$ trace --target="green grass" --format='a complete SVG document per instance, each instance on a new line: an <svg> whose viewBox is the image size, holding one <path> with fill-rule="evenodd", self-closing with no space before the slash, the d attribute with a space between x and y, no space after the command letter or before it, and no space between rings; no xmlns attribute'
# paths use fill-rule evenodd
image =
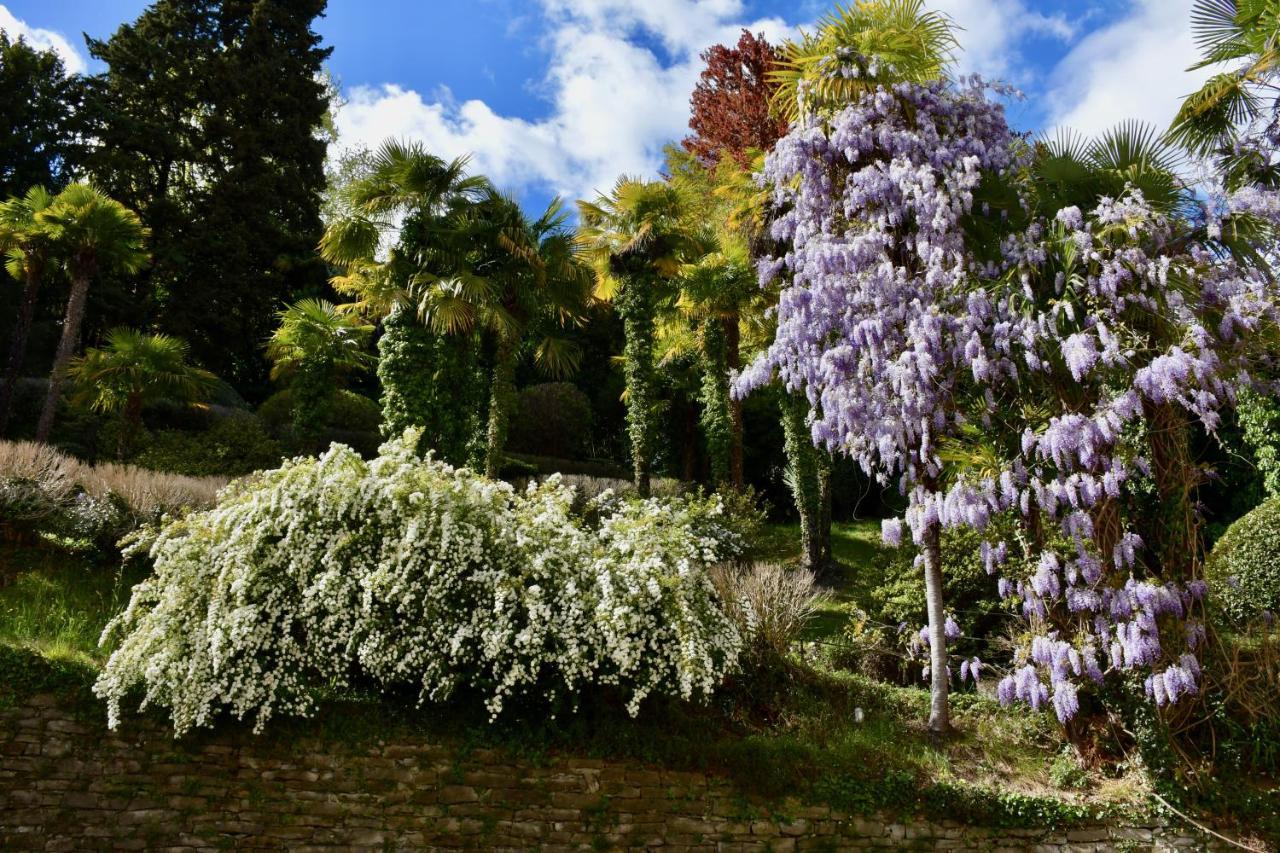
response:
<svg viewBox="0 0 1280 853"><path fill-rule="evenodd" d="M870 592L881 582L881 572L877 564L882 550L879 520L863 520L832 523L832 556L838 564L824 572L820 580L822 595L812 622L805 635L806 640L833 640L842 635L856 609L870 610ZM798 559L799 526L794 523L767 525L760 548L760 559L784 563L795 563Z"/></svg>
<svg viewBox="0 0 1280 853"><path fill-rule="evenodd" d="M95 561L89 554L53 541L41 541L35 544L13 545L0 549L0 644L37 651L43 658L97 665L106 657L97 642L106 622L126 604L131 586L142 577L138 569L129 570Z"/></svg>

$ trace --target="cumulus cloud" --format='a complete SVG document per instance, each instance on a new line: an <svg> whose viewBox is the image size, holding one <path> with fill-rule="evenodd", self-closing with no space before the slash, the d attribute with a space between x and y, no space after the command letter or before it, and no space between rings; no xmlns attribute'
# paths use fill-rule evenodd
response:
<svg viewBox="0 0 1280 853"><path fill-rule="evenodd" d="M1194 0L1133 0L1127 14L1112 23L1097 28L1077 44L1052 72L1047 96L1052 125L1072 128L1092 136L1133 117L1165 129L1171 122L1183 97L1200 86L1212 71L1187 72L1183 70L1199 59L1188 21Z"/></svg>
<svg viewBox="0 0 1280 853"><path fill-rule="evenodd" d="M55 31L33 27L15 17L5 5L0 4L0 30L8 34L11 39L21 37L30 45L41 50L53 50L61 57L68 73L82 73L88 68L84 57L75 49L67 38Z"/></svg>
<svg viewBox="0 0 1280 853"><path fill-rule="evenodd" d="M743 26L779 41L795 31L777 18L746 19L742 0L651 0L642 4L625 0L543 0L551 63L539 87L550 103L547 117L534 121L499 115L481 100L458 101L444 89L427 97L391 83L353 89L336 117L340 146L365 145L372 147L388 137L417 138L443 157L471 153L475 169L507 189L539 188L572 198L587 197L609 189L620 174L651 175L661 166L661 146L686 134L689 96L702 66L698 54L711 44L735 42ZM661 45L661 51L645 46L646 42Z"/></svg>
<svg viewBox="0 0 1280 853"><path fill-rule="evenodd" d="M733 43L743 27L765 33L773 42L795 35L798 29L778 17L750 20L744 0L540 0L537 7L550 60L545 76L533 84L547 102L546 116L533 121L501 115L481 100L457 100L446 89L425 95L392 83L353 89L338 116L339 146L374 145L389 137L417 138L444 157L472 153L474 167L508 190L553 192L572 199L607 191L619 174L653 176L661 166L661 146L687 134L689 96L702 66L697 54L714 43ZM1082 36L1086 14L1072 18L1035 11L1032 0L931 0L929 7L948 14L962 28L960 68L1040 90L1027 49L1048 39L1073 47L1048 78L1048 116L1091 133L1132 115L1167 124L1179 97L1194 88L1199 78L1180 72L1194 57L1187 21L1191 0L1132 0L1129 13ZM811 17L829 5L796 6Z"/></svg>

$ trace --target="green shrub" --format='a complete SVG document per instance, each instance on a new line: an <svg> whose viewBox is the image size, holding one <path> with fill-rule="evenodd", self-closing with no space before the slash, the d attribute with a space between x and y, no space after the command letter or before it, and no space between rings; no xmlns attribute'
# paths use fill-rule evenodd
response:
<svg viewBox="0 0 1280 853"><path fill-rule="evenodd" d="M996 590L996 579L986 574L980 554L981 542L991 538L1013 537L1011 532L1005 534L989 531L984 534L967 527L945 529L942 536L942 567L945 607L953 614L965 637L987 637L997 632L1006 615ZM879 560L882 580L871 591L870 599L879 612L871 614L893 626L904 622L914 628L926 622L923 572L915 563L917 550L908 539L901 548L884 550ZM967 656L975 654L986 658L988 652L985 642L974 648L972 641L960 641L956 651Z"/></svg>
<svg viewBox="0 0 1280 853"><path fill-rule="evenodd" d="M1206 562L1206 576L1210 586L1211 598L1233 622L1242 624L1267 613L1280 613L1280 497L1265 502L1232 524L1214 546Z"/></svg>
<svg viewBox="0 0 1280 853"><path fill-rule="evenodd" d="M592 426L592 411L589 398L573 384L562 382L534 385L521 390L509 429L508 446L512 451L535 455L568 459L580 458L586 453Z"/></svg>
<svg viewBox="0 0 1280 853"><path fill-rule="evenodd" d="M156 433L147 447L133 458L134 464L151 470L196 476L215 475L237 477L259 470L278 466L285 454L281 444L269 436L258 418L246 412L238 412L215 422L211 428L203 432L167 430Z"/></svg>
<svg viewBox="0 0 1280 853"><path fill-rule="evenodd" d="M382 416L378 403L367 397L345 389L337 389L329 406L329 422L324 426L327 431L341 431L351 433L366 433L378 431ZM287 437L290 433L293 421L293 399L291 390L285 389L274 394L261 404L257 413L267 431L277 438Z"/></svg>

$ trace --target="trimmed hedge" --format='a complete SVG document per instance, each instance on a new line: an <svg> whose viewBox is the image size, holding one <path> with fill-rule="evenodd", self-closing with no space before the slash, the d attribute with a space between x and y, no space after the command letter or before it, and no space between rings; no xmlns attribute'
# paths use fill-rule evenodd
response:
<svg viewBox="0 0 1280 853"><path fill-rule="evenodd" d="M1206 576L1210 585L1212 599L1233 622L1243 623L1268 614L1280 613L1280 498L1273 498L1263 503L1231 525L1215 545L1206 562Z"/></svg>

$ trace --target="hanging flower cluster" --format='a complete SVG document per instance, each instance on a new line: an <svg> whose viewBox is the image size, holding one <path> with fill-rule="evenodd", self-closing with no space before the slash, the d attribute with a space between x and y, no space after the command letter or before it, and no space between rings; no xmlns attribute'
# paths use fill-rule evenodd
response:
<svg viewBox="0 0 1280 853"><path fill-rule="evenodd" d="M930 527L966 525L982 530L1001 512L1022 517L1020 542L987 542L981 551L990 573L1001 572L1000 591L1027 618L1027 636L999 690L1002 700L1052 706L1064 722L1078 711L1078 686L1118 669L1144 673L1149 696L1162 705L1199 689L1196 652L1205 635L1199 612L1205 585L1196 578L1194 561L1154 559L1127 510L1140 483L1153 483L1156 503L1185 503L1190 469L1167 444L1183 434L1189 417L1211 432L1263 357L1252 343L1277 326L1275 285L1267 271L1240 264L1195 238L1189 225L1161 216L1134 190L1084 211L1070 206L1047 221L1024 211L1027 224L1001 240L994 262L980 262L966 227L983 176L1012 175L1023 166L1001 111L974 80L962 86L902 85L866 95L826 125L807 124L779 142L764 171L782 211L773 231L791 250L761 264L761 276L791 275L778 306L778 332L772 347L736 383L739 394L778 375L792 389L804 389L814 409L813 439L854 457L869 474L897 481L910 499L905 520L918 545ZM944 468L945 448L980 443L993 465ZM902 539L900 521L884 524L886 542ZM1174 522L1195 535L1190 513Z"/></svg>
<svg viewBox="0 0 1280 853"><path fill-rule="evenodd" d="M872 476L902 475L904 491L940 472L935 443L954 423L955 366L965 360L963 314L969 262L961 220L972 211L973 195L986 171L1002 171L1013 165L1012 138L1000 106L985 98L986 88L975 79L965 86L902 84L868 94L824 124L812 120L779 141L766 163L764 177L775 189L774 205L784 211L772 225L773 238L790 244L788 255L761 262L761 277L767 281L786 269L792 281L781 293L776 337L769 349L736 380L735 392L742 395L779 377L790 390L804 390L815 412L814 440L850 455Z"/></svg>
<svg viewBox="0 0 1280 853"><path fill-rule="evenodd" d="M706 572L709 564L737 556L741 544L725 527L719 500L692 497L614 502L606 495L598 529L571 513L574 493L554 478L525 492L414 454L418 436L408 432L369 463L338 444L318 459L299 459L226 492L215 509L190 515L165 529L151 548L156 572L136 587L128 608L108 626L103 638L119 640L94 689L108 701L110 724L118 723L122 703L134 688L143 688L143 704L169 707L177 734L212 722L224 710L264 726L274 713L310 714L319 689L360 679L417 690L421 701L442 701L464 686L481 692L493 718L514 695L570 700L592 685L615 685L625 690L632 715L651 693L697 699L710 694L736 662L742 640L723 611Z"/></svg>
<svg viewBox="0 0 1280 853"><path fill-rule="evenodd" d="M1205 591L1194 556L1194 519L1187 496L1195 473L1174 445L1192 418L1211 433L1265 356L1256 342L1278 327L1276 291L1267 273L1215 254L1147 205L1140 192L1132 191L1121 200L1104 199L1088 214L1068 207L1048 223L1035 223L1006 247L1006 274L983 286L993 319L981 336L982 347L1011 381L988 383L979 417L987 427L1007 418L1009 407L1035 403L1048 407L1048 417L1019 419L1022 432L999 478L963 479L936 501L948 522L981 524L994 513L1017 511L1028 521L1022 561L1011 560L1009 542L986 543L982 551L989 571L1007 570L998 587L1029 621L1027 640L997 691L1002 701L1051 706L1063 722L1078 712L1078 685L1102 681L1107 671L1143 672L1146 692L1160 706L1198 691L1201 672L1196 654L1206 635L1200 608ZM1173 518L1171 535L1185 550L1146 548L1134 525L1135 492L1143 482L1155 486L1141 500L1186 512Z"/></svg>

